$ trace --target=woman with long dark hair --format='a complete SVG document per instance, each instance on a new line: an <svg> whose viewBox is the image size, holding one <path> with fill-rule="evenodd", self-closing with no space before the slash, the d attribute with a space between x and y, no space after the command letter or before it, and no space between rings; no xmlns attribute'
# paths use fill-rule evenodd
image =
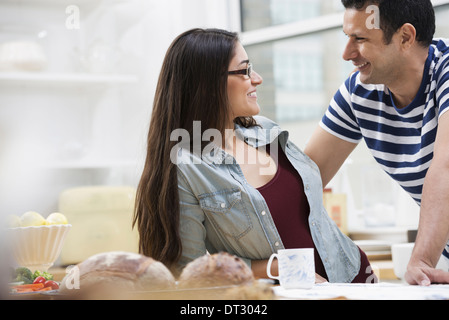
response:
<svg viewBox="0 0 449 320"><path fill-rule="evenodd" d="M314 248L316 271L318 276L332 282L363 282L375 279L365 254L348 238L340 232L323 207L321 178L317 166L288 139L288 133L267 118L256 116L260 111L257 99L257 87L263 80L253 69L245 50L240 43L237 34L217 29L192 29L177 37L168 50L162 68L155 96L147 143L147 156L137 195L134 222L140 234L139 245L141 253L163 262L177 275L188 262L205 254L226 251L241 258L250 265L256 277L266 277L266 264L271 254L285 248ZM273 274L277 274L277 265L273 264Z"/></svg>

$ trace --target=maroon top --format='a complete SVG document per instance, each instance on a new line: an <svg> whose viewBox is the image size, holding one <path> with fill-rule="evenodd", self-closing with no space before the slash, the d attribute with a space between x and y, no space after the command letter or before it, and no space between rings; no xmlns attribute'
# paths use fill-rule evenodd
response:
<svg viewBox="0 0 449 320"><path fill-rule="evenodd" d="M304 191L303 182L300 175L292 165L280 147L278 147L279 160L275 159L275 155L273 155L274 160L278 163L278 168L274 178L267 184L257 189L264 198L269 208L274 221L285 248L287 249L300 248L314 248L316 273L326 279L328 279L323 263L316 249L312 238L308 221L310 210L309 204ZM362 263L359 275L352 282L364 282L371 273L366 274L365 272L369 264L368 260L364 252L359 249L361 254Z"/></svg>

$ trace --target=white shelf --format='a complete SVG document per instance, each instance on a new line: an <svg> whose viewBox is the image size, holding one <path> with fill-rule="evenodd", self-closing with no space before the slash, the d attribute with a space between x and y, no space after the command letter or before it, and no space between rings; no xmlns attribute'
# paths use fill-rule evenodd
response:
<svg viewBox="0 0 449 320"><path fill-rule="evenodd" d="M125 84L132 84L138 82L138 77L134 75L106 74L71 73L43 73L21 72L0 72L0 84L11 84L20 85L24 84L59 85L90 85Z"/></svg>
<svg viewBox="0 0 449 320"><path fill-rule="evenodd" d="M95 5L100 5L104 1L109 5L111 4L124 2L128 0L1 0L3 4L25 5L28 6L37 5L58 6L62 5L66 6L71 5L83 6L90 5L88 6Z"/></svg>
<svg viewBox="0 0 449 320"><path fill-rule="evenodd" d="M100 169L123 168L128 168L137 167L138 163L134 160L117 159L117 160L110 159L106 160L102 159L84 159L86 160L72 161L63 161L53 162L45 164L45 168L52 169Z"/></svg>

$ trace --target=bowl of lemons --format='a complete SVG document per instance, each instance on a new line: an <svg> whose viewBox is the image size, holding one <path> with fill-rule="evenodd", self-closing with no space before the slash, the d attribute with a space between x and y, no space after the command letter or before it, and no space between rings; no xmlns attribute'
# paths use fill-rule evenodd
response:
<svg viewBox="0 0 449 320"><path fill-rule="evenodd" d="M34 272L35 270L46 271L55 263L61 252L64 242L66 236L71 227L67 219L62 213L56 212L50 214L45 218L39 213L33 211L29 211L20 216L10 216L8 223L9 239L11 246L12 252L17 264L27 268Z"/></svg>

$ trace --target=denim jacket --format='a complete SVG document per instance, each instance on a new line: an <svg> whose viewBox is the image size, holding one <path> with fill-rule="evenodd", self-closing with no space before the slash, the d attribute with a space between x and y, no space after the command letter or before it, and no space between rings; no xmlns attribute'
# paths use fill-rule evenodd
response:
<svg viewBox="0 0 449 320"><path fill-rule="evenodd" d="M207 253L228 252L241 258L251 266L251 260L263 260L284 247L267 205L260 192L248 183L235 159L221 148L216 148L213 152L204 154L200 157L185 150L180 149L178 161L178 188L180 200L180 234L182 241L182 255L178 265L180 270L189 262ZM323 205L322 182L317 165L288 139L288 132L283 130L275 123L264 117L255 117L260 127L246 128L236 125L236 135L255 148L262 147L278 139L280 146L302 178L305 192L310 208L309 225L314 243L323 263L330 282L351 282L360 270L360 253L358 247L338 229L327 213Z"/></svg>

